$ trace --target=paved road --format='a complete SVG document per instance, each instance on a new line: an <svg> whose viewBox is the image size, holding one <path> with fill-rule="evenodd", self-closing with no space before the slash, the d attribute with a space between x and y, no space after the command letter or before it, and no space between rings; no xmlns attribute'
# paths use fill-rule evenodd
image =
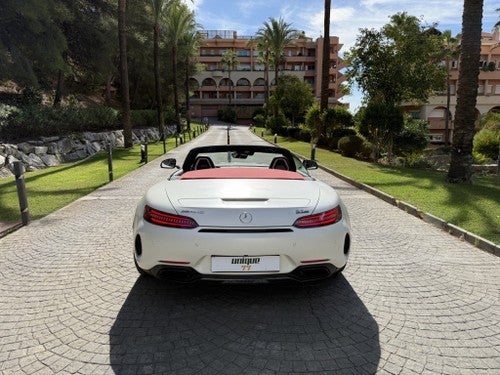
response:
<svg viewBox="0 0 500 375"><path fill-rule="evenodd" d="M500 374L500 258L479 250L388 204L321 171L313 173L337 188L350 210L354 238L350 262L342 275L330 281L304 286L246 286L174 285L138 277L132 261L131 224L135 204L147 187L167 176L169 171L160 169L155 161L52 214L0 239L0 374L153 374L473 374ZM213 126L205 135L170 152L169 156L183 159L189 147L205 143L226 143L226 130ZM245 129L236 127L231 132L231 143L262 142Z"/></svg>

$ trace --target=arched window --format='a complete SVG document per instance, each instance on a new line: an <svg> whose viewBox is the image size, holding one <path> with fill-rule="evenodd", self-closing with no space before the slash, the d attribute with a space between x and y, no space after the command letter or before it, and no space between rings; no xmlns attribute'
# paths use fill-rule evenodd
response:
<svg viewBox="0 0 500 375"><path fill-rule="evenodd" d="M254 85L255 86L265 86L265 80L263 78L259 78L255 80Z"/></svg>
<svg viewBox="0 0 500 375"><path fill-rule="evenodd" d="M242 78L238 80L236 84L238 86L250 86L250 84L249 80L245 78Z"/></svg>
<svg viewBox="0 0 500 375"><path fill-rule="evenodd" d="M202 83L202 86L216 86L215 80L211 78L205 78Z"/></svg>
<svg viewBox="0 0 500 375"><path fill-rule="evenodd" d="M224 78L220 81L219 86L219 87L224 86L233 86L233 81L228 78Z"/></svg>

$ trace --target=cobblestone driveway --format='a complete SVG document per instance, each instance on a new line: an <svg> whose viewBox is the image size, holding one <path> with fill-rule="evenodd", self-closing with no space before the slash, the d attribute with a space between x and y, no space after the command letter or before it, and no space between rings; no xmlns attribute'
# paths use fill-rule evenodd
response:
<svg viewBox="0 0 500 375"><path fill-rule="evenodd" d="M374 374L500 374L500 258L477 249L392 206L321 171L313 174L337 188L350 211L354 238L351 258L343 275L332 280L305 286L249 286L173 285L138 276L132 261L131 225L135 204L147 187L167 176L169 171L160 169L156 160L127 176L104 187L49 216L0 239L0 373L5 374L137 374ZM214 126L201 137L170 152L169 156L182 159L190 147L204 143L226 143L226 128ZM244 128L231 129L231 143L262 142Z"/></svg>

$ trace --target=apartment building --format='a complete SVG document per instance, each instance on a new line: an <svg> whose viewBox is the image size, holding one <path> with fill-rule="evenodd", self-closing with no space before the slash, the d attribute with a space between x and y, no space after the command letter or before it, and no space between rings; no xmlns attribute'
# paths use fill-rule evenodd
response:
<svg viewBox="0 0 500 375"><path fill-rule="evenodd" d="M208 30L202 32L204 39L199 48L199 63L204 66L204 71L190 78L194 93L190 100L190 113L193 118L215 117L218 110L229 105L229 96L231 96L231 104L238 114L238 121L245 123L250 123L254 112L257 108L261 108L265 101L265 90L264 65L257 49L254 36L239 36L236 31L228 30ZM324 38L319 38L314 41L303 34L284 49L285 61L281 66L279 74L294 74L312 87L315 98L319 101L320 94L323 48ZM331 105L336 104L343 95L340 87L345 78L340 71L344 66L339 56L339 51L342 47L337 36L332 36L330 40L329 99ZM227 50L233 50L237 57L238 63L232 71L225 70L221 60ZM269 67L269 80L272 90L276 83L274 69Z"/></svg>
<svg viewBox="0 0 500 375"><path fill-rule="evenodd" d="M480 62L478 67L479 71L479 77L478 92L476 110L478 118L482 115L489 112L500 112L500 28L496 28L492 33L482 33L481 52ZM412 113L415 118L425 119L429 122L431 142L436 143L441 143L445 142L446 136L446 116L447 100L446 89L429 98L428 102L423 105L405 105L405 110ZM452 141L453 125L457 101L457 87L459 62L458 59L450 62L450 104L448 132L449 132L449 141Z"/></svg>

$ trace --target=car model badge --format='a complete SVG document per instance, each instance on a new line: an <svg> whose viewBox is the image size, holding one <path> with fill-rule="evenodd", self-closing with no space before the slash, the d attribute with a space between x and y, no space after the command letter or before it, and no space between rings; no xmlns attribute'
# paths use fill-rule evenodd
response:
<svg viewBox="0 0 500 375"><path fill-rule="evenodd" d="M247 212L244 212L240 214L239 218L241 222L245 224L249 224L251 222L253 218L251 214Z"/></svg>

